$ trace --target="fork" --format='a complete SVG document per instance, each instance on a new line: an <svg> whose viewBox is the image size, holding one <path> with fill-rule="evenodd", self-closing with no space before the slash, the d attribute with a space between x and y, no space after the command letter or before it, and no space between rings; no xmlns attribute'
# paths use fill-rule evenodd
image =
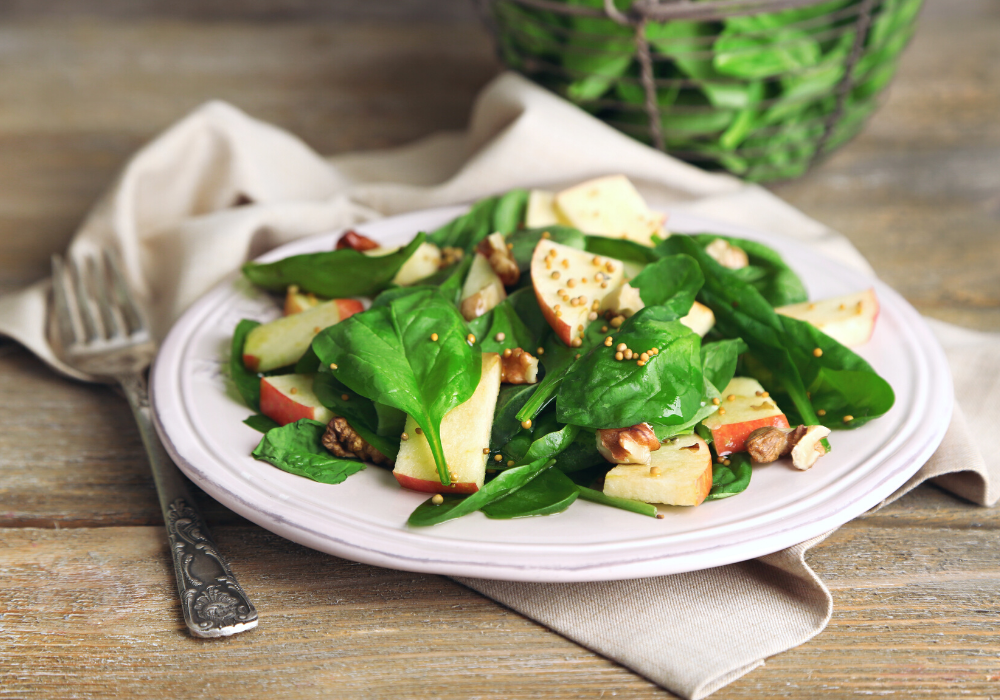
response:
<svg viewBox="0 0 1000 700"><path fill-rule="evenodd" d="M257 627L258 615L211 538L207 528L190 495L183 476L167 454L153 427L145 373L156 352L155 343L148 329L148 324L121 271L121 263L116 251L107 248L96 256L86 256L82 267L71 257L52 256L53 310L50 326L56 351L66 363L107 383L119 384L130 404L149 458L170 544L184 618L190 632L197 637L217 637L228 636Z"/></svg>

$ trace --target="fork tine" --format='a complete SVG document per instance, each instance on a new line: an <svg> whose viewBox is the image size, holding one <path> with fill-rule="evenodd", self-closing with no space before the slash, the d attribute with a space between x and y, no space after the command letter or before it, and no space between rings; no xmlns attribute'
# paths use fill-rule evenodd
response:
<svg viewBox="0 0 1000 700"><path fill-rule="evenodd" d="M79 266L72 256L68 256L65 261L75 294L75 307L81 320L86 343L97 340L100 336L96 320L92 311L89 300L91 295Z"/></svg>
<svg viewBox="0 0 1000 700"><path fill-rule="evenodd" d="M66 277L67 273L62 256L55 254L51 258L52 266L53 296L55 316L60 340L63 346L68 346L77 342L79 336L77 332L72 310L76 306L75 300L71 298L71 288L67 283Z"/></svg>
<svg viewBox="0 0 1000 700"><path fill-rule="evenodd" d="M122 325L116 312L116 304L109 271L105 262L106 256L103 255L99 258L88 258L87 263L89 277L94 283L94 294L97 304L106 339L112 340L122 337Z"/></svg>
<svg viewBox="0 0 1000 700"><path fill-rule="evenodd" d="M130 288L122 272L120 255L116 248L105 248L103 254L107 269L110 274L110 279L116 295L119 309L128 327L130 333L135 334L146 330L145 318L135 302Z"/></svg>

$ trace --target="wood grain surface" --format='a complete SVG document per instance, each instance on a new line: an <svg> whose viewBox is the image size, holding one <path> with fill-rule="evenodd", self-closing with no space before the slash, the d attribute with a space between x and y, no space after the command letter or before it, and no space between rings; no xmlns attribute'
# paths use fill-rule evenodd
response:
<svg viewBox="0 0 1000 700"><path fill-rule="evenodd" d="M141 444L124 401L110 389L74 383L56 376L17 344L0 342L0 698L192 697L301 698L489 697L493 698L672 697L641 677L442 577L398 572L340 560L284 541L201 496L216 538L261 611L260 628L226 640L195 640L184 632L157 503ZM294 132L319 151L329 153L400 144L434 131L462 127L476 91L499 70L486 34L464 1L405 0L392 13L381 3L265 0L244 3L48 1L0 3L0 292L45 276L49 255L64 246L83 215L133 150L206 99L224 99ZM926 314L982 329L1000 330L1000 6L993 0L930 0L886 102L862 135L801 180L773 187L781 197L849 236L884 278ZM997 514L925 485L883 510L842 527L807 557L834 593L834 617L825 632L720 691L713 698L843 698L864 695L935 698L1000 698L1000 555Z"/></svg>

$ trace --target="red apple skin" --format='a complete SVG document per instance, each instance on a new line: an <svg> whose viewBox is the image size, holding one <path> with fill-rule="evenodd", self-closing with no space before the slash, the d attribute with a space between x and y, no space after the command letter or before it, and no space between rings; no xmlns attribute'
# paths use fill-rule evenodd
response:
<svg viewBox="0 0 1000 700"><path fill-rule="evenodd" d="M266 378L261 378L260 389L260 407L261 413L271 418L281 425L285 425L304 418L311 419L316 419L316 408L304 405L293 400L271 385Z"/></svg>
<svg viewBox="0 0 1000 700"><path fill-rule="evenodd" d="M359 300L347 298L349 299L337 299L337 308L340 316L340 320L342 321L354 314L364 311L364 306Z"/></svg>
<svg viewBox="0 0 1000 700"><path fill-rule="evenodd" d="M478 491L478 487L476 483L455 483L448 486L443 486L440 481L424 480L401 474L397 472L394 475L400 485L405 488L420 492L437 494L438 493L471 494Z"/></svg>
<svg viewBox="0 0 1000 700"><path fill-rule="evenodd" d="M248 369L252 371L256 371L259 363L259 358L253 355L243 354L243 360L244 366Z"/></svg>
<svg viewBox="0 0 1000 700"><path fill-rule="evenodd" d="M750 433L759 428L771 426L788 429L790 426L784 414L763 418L756 420L724 425L711 431L717 454L721 456L746 450L745 442Z"/></svg>
<svg viewBox="0 0 1000 700"><path fill-rule="evenodd" d="M338 239L335 249L338 250L348 248L361 252L381 247L378 243L371 239L353 230L348 230Z"/></svg>

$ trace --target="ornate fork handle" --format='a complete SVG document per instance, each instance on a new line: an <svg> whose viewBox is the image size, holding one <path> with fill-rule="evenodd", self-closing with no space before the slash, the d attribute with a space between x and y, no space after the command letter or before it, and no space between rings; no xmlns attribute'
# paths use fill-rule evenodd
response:
<svg viewBox="0 0 1000 700"><path fill-rule="evenodd" d="M200 637L214 637L227 636L256 627L258 622L258 614L210 537L206 526L191 497L183 477L163 447L153 425L145 377L140 372L117 376L132 409L148 454L169 538L184 618L191 633Z"/></svg>

